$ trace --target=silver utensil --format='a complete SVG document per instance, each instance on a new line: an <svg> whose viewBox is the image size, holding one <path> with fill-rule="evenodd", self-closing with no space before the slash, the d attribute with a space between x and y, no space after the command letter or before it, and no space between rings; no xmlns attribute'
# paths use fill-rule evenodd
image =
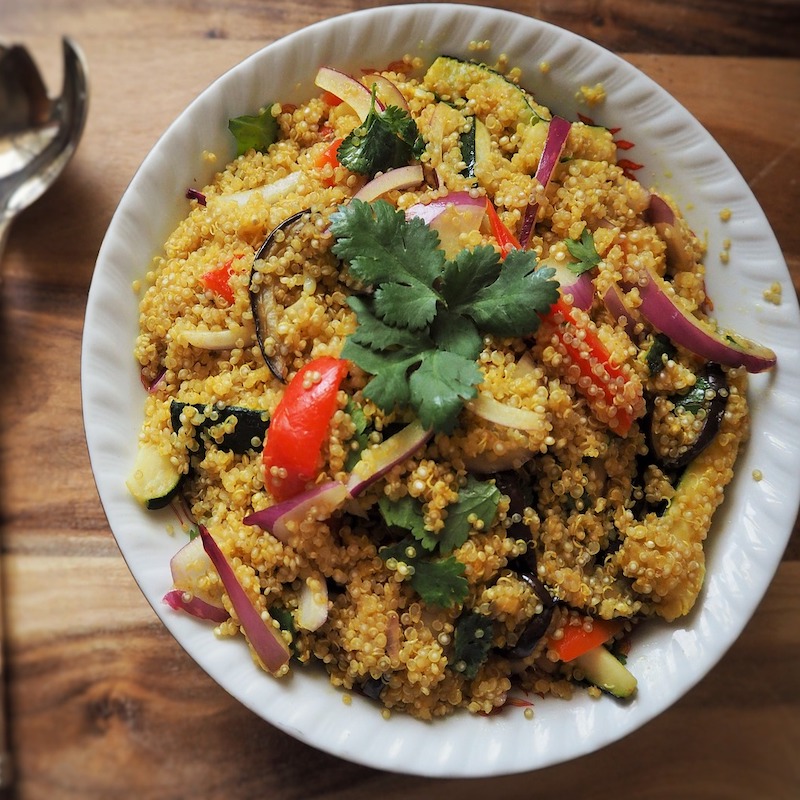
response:
<svg viewBox="0 0 800 800"><path fill-rule="evenodd" d="M51 99L48 95L41 75L27 49L19 45L0 45L0 254L11 223L16 215L40 197L52 184L72 157L82 133L88 109L88 89L86 63L81 52L71 39L63 37L63 84L61 94Z"/></svg>
<svg viewBox="0 0 800 800"><path fill-rule="evenodd" d="M9 227L15 216L41 196L52 184L72 157L83 130L88 108L87 70L82 53L70 39L63 38L63 82L61 94L51 100L36 64L26 49L19 45L0 45L0 255L3 249ZM7 721L2 594L2 571L0 571L0 792L4 792L13 782L13 765L10 752Z"/></svg>

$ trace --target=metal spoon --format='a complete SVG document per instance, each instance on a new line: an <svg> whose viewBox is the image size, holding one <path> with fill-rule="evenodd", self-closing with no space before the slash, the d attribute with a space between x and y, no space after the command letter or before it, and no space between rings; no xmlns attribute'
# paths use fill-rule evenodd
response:
<svg viewBox="0 0 800 800"><path fill-rule="evenodd" d="M39 71L27 50L20 45L0 46L0 255L11 223L16 215L40 197L52 184L72 157L84 128L88 107L87 71L84 57L72 40L63 37L63 84L60 96L49 99Z"/></svg>

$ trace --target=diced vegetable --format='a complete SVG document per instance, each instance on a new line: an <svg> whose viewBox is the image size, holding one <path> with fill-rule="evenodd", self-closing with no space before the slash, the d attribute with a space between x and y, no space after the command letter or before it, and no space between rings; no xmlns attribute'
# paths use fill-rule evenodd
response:
<svg viewBox="0 0 800 800"><path fill-rule="evenodd" d="M577 387L596 411L602 410L603 420L620 436L627 436L633 421L644 413L645 406L641 385L638 386L638 393L629 401L617 402L616 398L626 391L626 384L633 383L635 376L626 374L621 367L612 361L610 353L598 336L594 325L591 321L581 322L563 296L553 306L547 318L553 324L551 328L559 346L568 360L567 368L571 365L577 365L581 377L589 380L576 382Z"/></svg>
<svg viewBox="0 0 800 800"><path fill-rule="evenodd" d="M344 139L340 137L333 140L317 157L314 162L315 166L318 170L325 170L328 166L332 169L339 165L338 154L338 149ZM324 179L323 183L327 186L332 186L335 181L332 175Z"/></svg>
<svg viewBox="0 0 800 800"><path fill-rule="evenodd" d="M619 620L606 620L598 618L586 618L587 622L581 625L565 624L552 636L548 640L548 646L558 657L561 661L570 662L592 649L604 644L621 632L623 623Z"/></svg>
<svg viewBox="0 0 800 800"><path fill-rule="evenodd" d="M233 259L229 259L221 266L205 273L201 277L201 283L208 289L225 300L228 305L233 304L234 300L233 290L230 284L230 281L233 274Z"/></svg>
<svg viewBox="0 0 800 800"><path fill-rule="evenodd" d="M368 182L354 195L352 199L370 202L376 199L390 191L410 188L421 184L424 179L423 168L419 165L411 165L403 167L399 167L380 174Z"/></svg>
<svg viewBox="0 0 800 800"><path fill-rule="evenodd" d="M214 404L190 404L172 399L170 406L170 419L173 430L177 432L182 426L187 425L194 429L195 436L210 438L218 448L240 453L260 448L263 443L269 420L267 412L238 406L218 406ZM190 407L193 412L190 420L186 412ZM199 444L203 439L198 439Z"/></svg>
<svg viewBox="0 0 800 800"><path fill-rule="evenodd" d="M504 256L513 249L521 249L521 245L515 236L502 221L499 216L494 205L487 196L485 203L486 213L488 217L493 235L496 240Z"/></svg>
<svg viewBox="0 0 800 800"><path fill-rule="evenodd" d="M303 491L307 483L319 472L322 447L328 435L331 419L335 411L338 388L348 369L347 361L331 357L320 357L304 365L295 375L288 385L272 417L263 454L265 484L275 499L285 500Z"/></svg>
<svg viewBox="0 0 800 800"><path fill-rule="evenodd" d="M452 99L469 97L471 87L481 84L485 85L497 101L497 105L509 110L510 115L515 116L518 122L528 124L537 122L541 119L525 92L516 84L489 66L473 61L464 60L449 56L438 56L426 72L423 83L442 98Z"/></svg>
<svg viewBox="0 0 800 800"><path fill-rule="evenodd" d="M576 658L574 662L581 670L588 681L604 691L622 699L632 696L637 688L637 680L625 666L604 646L600 645Z"/></svg>
<svg viewBox="0 0 800 800"><path fill-rule="evenodd" d="M153 510L162 508L169 504L177 495L183 475L178 466L173 462L171 454L162 452L158 446L149 442L144 442L139 445L132 472L126 482L126 486L134 497L148 509Z"/></svg>
<svg viewBox="0 0 800 800"><path fill-rule="evenodd" d="M300 231L311 217L311 211L303 210L288 217L272 230L254 256L249 287L251 306L258 344L266 363L270 370L279 380L284 381L286 376L288 349L280 340L277 333L280 320L280 315L274 298L272 286L267 284L260 272L260 264L280 254L294 233Z"/></svg>

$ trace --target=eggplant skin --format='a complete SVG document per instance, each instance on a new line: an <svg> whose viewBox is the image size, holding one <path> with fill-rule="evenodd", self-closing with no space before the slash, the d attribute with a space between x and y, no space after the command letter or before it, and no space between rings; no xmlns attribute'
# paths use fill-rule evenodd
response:
<svg viewBox="0 0 800 800"><path fill-rule="evenodd" d="M255 254L250 280L250 300L255 325L257 341L266 364L274 376L281 382L285 382L287 370L285 360L281 353L281 343L277 343L277 353L271 353L266 345L267 338L276 336L277 313L271 287L263 285L255 289L254 277L257 271L256 264L278 254L279 249L283 246L287 238L286 234L293 228L303 226L311 210L306 209L292 215L275 227ZM284 236L278 237L282 232Z"/></svg>
<svg viewBox="0 0 800 800"><path fill-rule="evenodd" d="M695 414L701 409L705 411L705 417L703 427L692 444L677 456L670 457L660 449L652 418L649 433L650 449L657 464L667 470L674 471L683 469L711 444L719 431L728 402L729 390L726 374L719 364L708 363L698 375L697 387L704 393L708 389L713 390L713 399L699 398L691 391L682 395L676 395L670 398L675 406L691 410Z"/></svg>

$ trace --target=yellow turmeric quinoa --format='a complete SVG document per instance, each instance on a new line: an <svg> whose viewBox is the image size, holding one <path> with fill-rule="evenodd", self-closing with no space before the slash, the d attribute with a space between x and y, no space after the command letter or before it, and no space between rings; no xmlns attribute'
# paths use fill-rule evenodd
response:
<svg viewBox="0 0 800 800"><path fill-rule="evenodd" d="M710 318L704 279L704 248L672 200L641 184L611 131L584 119L567 123L556 143L557 117L520 86L520 70L501 61L490 66L442 57L429 64L408 56L379 73L349 75L320 71L317 94L298 106L275 99L243 124L273 131L267 143L248 145L204 187L188 192L187 213L152 264L140 297L140 331L134 350L147 391L138 459L128 486L150 508L171 504L187 522L192 555L173 567L174 587L163 587L177 613L198 613L218 637L245 636L255 661L278 677L317 662L335 686L374 698L382 709L432 719L463 709L486 715L502 708L512 695L633 694L635 682L622 665L638 624L654 616L673 621L691 611L704 583L704 542L748 429L747 362L719 364L668 335L651 306L653 296L678 308L699 337L748 353L748 343L721 335ZM527 286L549 282L549 299L526 329L510 335L493 317L471 331L477 379L444 422L432 411L450 378L432 367L452 332L445 317L430 349L409 367L392 405L359 352L389 360L402 350L352 338L368 323L419 338L425 324L375 318L387 287L371 285L353 265L354 211L399 213L401 226L431 207L443 212L415 226L436 230L443 253L438 263L454 264L463 251L493 253L501 270L528 258ZM310 434L299 432L292 451L268 455L271 421L301 371L296 393L311 392L331 363L343 365L321 418L320 452L305 453ZM396 160L360 168L369 122L397 112L417 127L390 133ZM426 435L354 493L352 480L382 444L414 425ZM278 644L274 663L254 646L258 621ZM263 430L232 447L244 408ZM293 457L315 461L314 474L291 475ZM209 536L232 571L227 576L209 556ZM407 399L409 385L423 397L423 413ZM604 678L609 653L623 677ZM242 597L256 614L244 625Z"/></svg>

